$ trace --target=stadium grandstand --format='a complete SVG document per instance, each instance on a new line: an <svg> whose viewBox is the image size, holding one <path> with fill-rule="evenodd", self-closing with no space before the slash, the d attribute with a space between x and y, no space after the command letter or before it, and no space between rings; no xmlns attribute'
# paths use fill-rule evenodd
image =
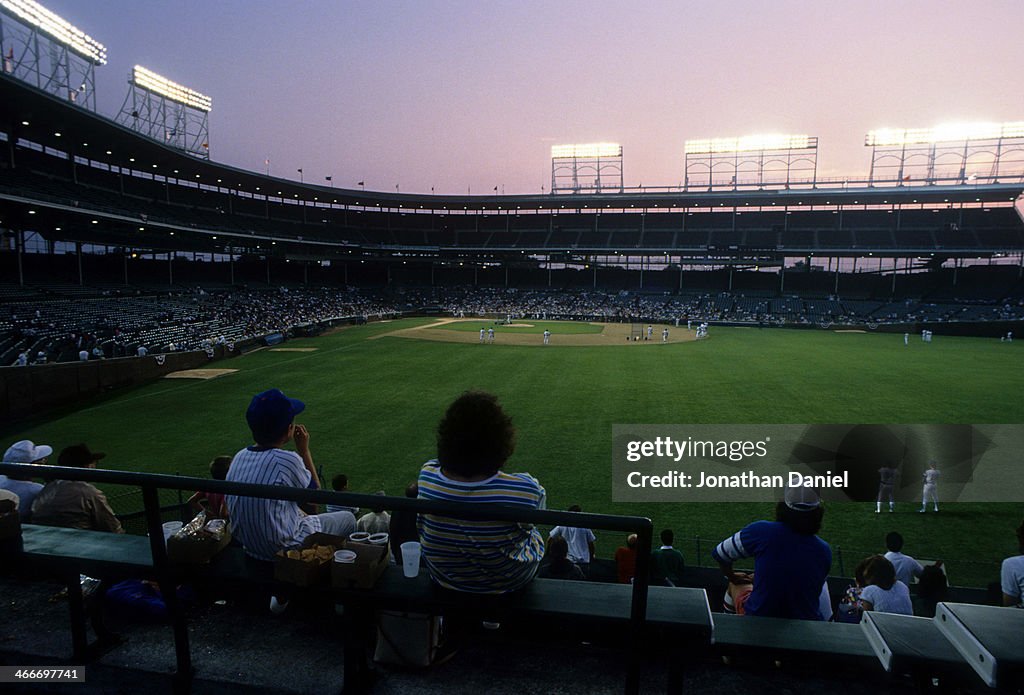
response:
<svg viewBox="0 0 1024 695"><path fill-rule="evenodd" d="M17 320L61 312L69 301L122 296L111 308L134 303L124 295L177 294L245 287L249 291L332 287L361 292L372 315L446 306L446 295L480 293L472 302L478 312L674 320L678 318L785 325L974 323L966 332L988 335L1021 318L1024 225L1016 204L1023 189L1020 172L986 159L990 174L968 176L964 160L950 176L932 168L929 178L911 179L902 166L899 181L873 176L863 181L772 180L763 172L684 187L527 195L446 196L346 190L280 179L215 163L149 137L6 74L0 75L4 158L0 168L0 222L5 240L0 258L8 350L4 362L25 345L11 338ZM158 349L174 342L159 335L126 335L124 340ZM160 322L150 300L129 311L150 317L140 324ZM566 307L558 293L589 294L582 307ZM198 342L225 334L226 326L190 333ZM500 289L532 291L530 299L503 298ZM1001 151L1009 159L1022 140L1009 138ZM97 333L95 324L71 333Z"/></svg>
<svg viewBox="0 0 1024 695"><path fill-rule="evenodd" d="M93 71L106 61L103 48L84 35L57 33L44 15L17 14L20 2L0 2L0 408L6 434L36 426L42 418L119 404L118 393L203 366L229 366L258 346L264 374L291 375L269 348L312 356L320 347L279 347L286 339L316 337L341 324L381 329L358 343L386 335L382 322L406 318L415 331L434 319L476 320L465 343L484 343L485 327L536 328L547 346L549 321L623 325L624 342L667 342L692 324L776 330L735 332L819 338L829 332L891 334L893 346L919 334L1007 340L1024 337L1024 122L868 133L869 173L840 179L818 176L817 137L796 135L687 141L680 185L629 187L623 181L623 146L609 143L552 147L550 190L540 194L423 194L343 188L287 179L218 162L209 142L211 99L137 65L120 114L97 112ZM1020 652L969 641L924 617L905 623L866 619L862 627L784 618L733 620L721 613L730 591L710 552L723 537L687 539L684 581L648 586L651 519L586 512L596 528L623 536L618 551L605 544L577 595L541 578L522 603L485 602L469 611L421 577L416 594L395 566L379 588L312 591L309 606L296 599L285 623L247 601L281 585L278 576L254 570L237 543L230 568L215 562L177 575L158 536L164 521L192 518L186 499L202 481L175 482L178 462L168 455L153 470L77 471L80 480L105 484L130 541L80 543L60 529L25 523L24 545L13 554L0 527L0 556L27 562L0 577L11 603L48 603L42 614L8 611L0 653L3 665L89 657L96 691L137 691L168 679L175 692L316 692L335 687L343 651L345 692L373 692L372 678L363 674L366 606L425 614L463 610L483 638L462 648L480 662L470 678L431 652L438 669L395 669L380 692L614 692L679 691L683 679L696 692L760 692L771 678L783 689L903 692L935 688L976 692L985 684L1020 690ZM165 591L186 576L200 596L168 599L160 617L132 631L132 657L86 650L79 579L82 566L99 575L152 577ZM998 603L1008 598L987 582L999 572L989 554L946 563L973 582L943 594L952 605ZM856 545L836 553L822 592L830 614L852 582L853 567L875 550ZM455 508L356 493L356 508L439 514ZM41 621L64 624L60 584L71 586L72 645L32 629ZM509 523L566 527L577 517L542 509L509 513ZM505 650L538 666L527 683L492 689L492 679L510 676ZM175 419L176 408L214 409L215 395L140 411L140 421ZM964 661L970 648L990 648L1012 666L1003 671ZM347 500L332 492L288 489L289 500L314 505ZM403 419L401 409L364 413L347 430ZM411 360L355 367L368 373L423 373ZM311 654L318 666L286 683L281 670ZM355 362L355 338L321 350ZM35 38L57 46L68 35L68 51L29 51ZM270 651L253 637L277 633L294 630ZM564 474L588 493L593 483L582 469ZM815 404L800 403L792 421L813 421ZM253 490L218 480L216 492L257 495ZM325 395L341 362L323 363ZM85 419L69 429L80 439L95 436ZM845 523L859 499L828 513ZM904 384L939 370L923 361ZM731 413L697 411L710 422L730 422ZM168 660L167 623L174 627L173 668ZM36 566L60 581L36 585ZM179 441L152 436L166 453ZM635 563L623 583L620 557ZM376 439L409 436L397 426ZM551 498L577 492L549 486ZM133 421L106 425L134 430ZM405 484L406 473L385 472ZM789 376L773 384L783 393Z"/></svg>

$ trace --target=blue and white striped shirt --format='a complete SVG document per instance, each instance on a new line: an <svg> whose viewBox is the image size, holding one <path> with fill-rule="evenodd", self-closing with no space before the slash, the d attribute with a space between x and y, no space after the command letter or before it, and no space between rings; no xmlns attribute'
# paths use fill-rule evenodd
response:
<svg viewBox="0 0 1024 695"><path fill-rule="evenodd" d="M322 531L319 517L304 515L296 502L289 501L227 495L227 502L232 532L241 542L249 555L262 560L272 560L279 550L298 547L309 534ZM264 449L257 447L250 447L237 452L230 466L225 480L232 482L307 488L312 476L297 453L281 449Z"/></svg>
<svg viewBox="0 0 1024 695"><path fill-rule="evenodd" d="M433 580L445 588L476 593L506 593L523 587L533 579L544 552L544 542L540 533L533 525L504 521L475 521L420 514L419 526L423 557ZM437 459L423 465L418 479L420 499L444 501L490 503L534 509L543 508L545 490L535 478L525 473L512 474L501 472L483 481L473 482L453 481L444 475Z"/></svg>

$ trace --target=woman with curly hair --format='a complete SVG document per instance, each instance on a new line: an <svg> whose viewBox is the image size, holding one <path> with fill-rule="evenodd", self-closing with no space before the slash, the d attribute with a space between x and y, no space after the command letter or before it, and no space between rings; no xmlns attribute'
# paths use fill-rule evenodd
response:
<svg viewBox="0 0 1024 695"><path fill-rule="evenodd" d="M515 448L515 428L493 394L471 391L463 394L450 405L437 428L437 458L423 464L418 480L419 498L440 501L498 504L529 509L544 509L545 490L536 479L526 473L509 473L502 470ZM544 551L543 537L533 525L504 521L465 520L422 513L419 522L422 556L432 579L441 587L466 592L500 594L519 590L534 578Z"/></svg>

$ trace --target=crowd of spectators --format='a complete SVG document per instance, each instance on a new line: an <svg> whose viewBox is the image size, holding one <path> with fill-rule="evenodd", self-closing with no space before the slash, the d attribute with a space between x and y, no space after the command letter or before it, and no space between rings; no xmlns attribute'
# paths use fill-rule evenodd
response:
<svg viewBox="0 0 1024 695"><path fill-rule="evenodd" d="M182 292L133 297L0 303L0 364L19 365L78 360L84 351L87 359L109 358L208 348L213 345L234 343L275 333L286 333L298 327L344 317L378 318L396 313L396 306L378 294L354 289L281 289L259 291L240 289L206 291L200 288Z"/></svg>
<svg viewBox="0 0 1024 695"><path fill-rule="evenodd" d="M762 325L876 325L893 323L1024 320L1024 300L1007 298L995 303L959 302L934 303L908 299L897 302L846 300L837 296L806 298L792 295L768 297L726 292L688 292L658 293L622 291L531 289L457 286L425 288L281 288L260 290L241 288L206 290L198 287L169 293L105 298L0 302L0 364L13 365L130 356L206 348L214 344L235 343L347 316L368 319L396 316L406 312L427 311L467 318L485 315L524 320L558 319L615 322L699 323L722 322Z"/></svg>

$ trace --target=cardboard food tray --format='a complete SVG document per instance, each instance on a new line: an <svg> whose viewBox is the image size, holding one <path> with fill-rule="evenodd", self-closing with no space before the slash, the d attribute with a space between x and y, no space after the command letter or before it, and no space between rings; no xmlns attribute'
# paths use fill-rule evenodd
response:
<svg viewBox="0 0 1024 695"><path fill-rule="evenodd" d="M216 540L211 536L201 536L173 534L167 539L167 554L170 561L185 564L200 564L209 562L213 557L231 542L231 533L227 528L220 540Z"/></svg>
<svg viewBox="0 0 1024 695"><path fill-rule="evenodd" d="M388 565L389 554L387 545L374 545L346 541L344 547L357 553L354 563L344 563L330 562L331 585L335 588L372 588Z"/></svg>
<svg viewBox="0 0 1024 695"><path fill-rule="evenodd" d="M274 575L276 580L306 587L321 584L328 584L330 575L330 568L333 563L333 551L344 547L345 537L321 533L315 533L308 536L302 544L301 549L311 548L315 545L328 546L332 547L331 558L324 560L315 559L311 561L306 561L299 559L288 558L284 551L279 551L275 562Z"/></svg>

